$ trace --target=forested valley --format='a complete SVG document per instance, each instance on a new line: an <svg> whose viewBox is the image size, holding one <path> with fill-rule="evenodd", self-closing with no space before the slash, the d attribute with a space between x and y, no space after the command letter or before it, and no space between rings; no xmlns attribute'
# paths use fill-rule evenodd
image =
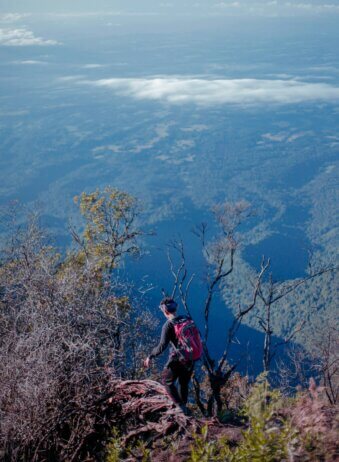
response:
<svg viewBox="0 0 339 462"><path fill-rule="evenodd" d="M217 204L213 209L216 232L209 238L206 223L198 224L192 232L199 241L205 264L204 271L206 292L197 321L205 349L202 358L196 365L190 392L189 415L185 415L169 398L161 385L160 366L157 361L149 371L143 367L143 360L155 344L159 331L159 318L130 283L120 278L118 269L128 259L140 258L143 231L139 202L129 194L108 187L74 198L82 218L81 227L69 226L72 243L67 249L58 249L36 210L25 210L16 202L5 208L1 216L2 238L0 268L0 443L1 459L5 461L118 461L122 460L159 461L335 461L338 454L337 436L338 426L338 334L335 324L329 320L318 323L311 341L301 344L302 332L307 332L309 319L304 305L295 322L288 324L283 336L277 336L275 313L281 311L281 301L299 310L300 298L307 298L307 289L328 277L335 282L336 266L312 259L305 277L287 281L275 281L271 271L269 256L262 258L257 271L252 270L236 284L234 280L245 276L238 268L242 226L255 213L251 205L244 201ZM183 312L191 316L190 291L195 275L187 269L184 241L172 240L167 248L168 268L173 284L163 290L178 301ZM262 372L254 377L239 371L247 348L237 344L240 355L232 356L232 346L239 342L237 334L242 325L254 321L262 333ZM232 309L233 317L225 320L224 337L216 339L210 319L215 297L222 295ZM210 345L215 341L222 345L222 353L218 356ZM284 353L276 360L279 350Z"/></svg>

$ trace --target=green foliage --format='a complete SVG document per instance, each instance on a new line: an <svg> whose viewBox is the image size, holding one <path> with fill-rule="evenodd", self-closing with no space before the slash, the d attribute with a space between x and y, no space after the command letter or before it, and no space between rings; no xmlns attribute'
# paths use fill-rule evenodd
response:
<svg viewBox="0 0 339 462"><path fill-rule="evenodd" d="M202 431L201 435L195 435L194 443L191 450L190 462L206 461L249 462L277 462L286 459L289 445L294 441L295 434L289 424L283 417L279 416L278 411L283 406L283 398L281 394L278 390L272 390L269 386L266 378L263 374L257 381L243 406L243 415L248 421L248 429L243 432L243 437L239 445L234 449L231 448L227 439L223 438L213 441L208 441L208 431L206 426Z"/></svg>
<svg viewBox="0 0 339 462"><path fill-rule="evenodd" d="M81 243L81 249L76 257L80 262L89 261L94 262L97 269L112 271L118 264L121 257L125 254L136 254L139 250L135 240L142 232L135 226L135 220L137 213L137 202L135 198L126 193L110 187L106 187L103 191L97 191L90 193L83 192L80 196L74 198L75 203L79 204L80 211L85 221L85 227L82 239L73 232L73 236L79 245Z"/></svg>
<svg viewBox="0 0 339 462"><path fill-rule="evenodd" d="M319 338L319 334L327 324L336 324L338 281L337 272L333 271L321 275L309 281L277 302L272 309L271 318L271 326L275 336L287 338L303 321L307 321L305 325L295 336L292 340L302 345L310 353L314 353L314 340ZM249 281L255 277L255 270L238 254L233 272L227 279L227 283L223 287L223 297L227 305L233 307L244 304L251 295L253 289ZM248 313L243 322L258 330L258 317L265 315L264 306L257 302L256 309ZM322 266L332 265L330 258L325 259L316 253L313 257L317 264L315 270ZM294 284L297 280L285 280L284 285Z"/></svg>
<svg viewBox="0 0 339 462"><path fill-rule="evenodd" d="M122 448L121 439L119 435L119 432L114 428L112 432L112 437L109 442L107 446L107 449L106 462L117 462L121 461L122 452Z"/></svg>
<svg viewBox="0 0 339 462"><path fill-rule="evenodd" d="M194 435L194 443L191 448L191 452L189 462L219 462L225 461L232 460L233 455L226 438L221 438L216 441L208 441L208 427L206 426L201 430L201 434Z"/></svg>
<svg viewBox="0 0 339 462"><path fill-rule="evenodd" d="M119 462L127 458L130 460L130 456L141 462L151 462L151 450L147 448L146 444L142 441L139 441L127 448L123 446L123 441L118 431L115 427L112 432L112 437L107 445L106 450L106 457L105 462Z"/></svg>
<svg viewBox="0 0 339 462"><path fill-rule="evenodd" d="M218 455L218 443L213 441L212 442L208 441L208 428L206 425L202 430L200 435L195 433L194 438L194 443L191 448L191 453L190 457L189 462L206 462L215 460Z"/></svg>
<svg viewBox="0 0 339 462"><path fill-rule="evenodd" d="M140 440L136 446L136 447L138 454L138 460L140 460L140 462L151 462L151 450L147 448L145 443L141 441ZM130 451L129 451L133 456L133 452L131 449Z"/></svg>
<svg viewBox="0 0 339 462"><path fill-rule="evenodd" d="M271 389L265 375L260 375L244 405L243 411L249 422L249 428L243 433L244 439L236 451L238 455L238 460L244 460L272 462L282 460L287 456L288 444L293 438L293 432L290 426L283 417L279 416L279 411L283 406L283 397L279 391Z"/></svg>

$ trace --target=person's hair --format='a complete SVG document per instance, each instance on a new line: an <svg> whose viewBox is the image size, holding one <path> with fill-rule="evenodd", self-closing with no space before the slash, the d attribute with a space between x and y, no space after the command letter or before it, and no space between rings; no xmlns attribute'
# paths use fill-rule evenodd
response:
<svg viewBox="0 0 339 462"><path fill-rule="evenodd" d="M160 306L165 306L166 310L171 313L172 313L176 312L177 308L177 303L170 297L166 297L160 301Z"/></svg>

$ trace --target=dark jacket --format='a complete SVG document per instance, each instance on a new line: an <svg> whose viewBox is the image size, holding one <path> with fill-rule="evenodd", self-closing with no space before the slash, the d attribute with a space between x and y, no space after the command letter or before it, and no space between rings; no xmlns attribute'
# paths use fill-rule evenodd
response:
<svg viewBox="0 0 339 462"><path fill-rule="evenodd" d="M160 355L167 347L170 343L172 344L170 352L169 361L172 359L175 359L175 351L178 345L178 340L175 334L174 325L178 323L187 318L186 316L177 316L171 320L167 320L164 324L162 328L161 337L159 343L152 351L149 357L152 359L153 358Z"/></svg>

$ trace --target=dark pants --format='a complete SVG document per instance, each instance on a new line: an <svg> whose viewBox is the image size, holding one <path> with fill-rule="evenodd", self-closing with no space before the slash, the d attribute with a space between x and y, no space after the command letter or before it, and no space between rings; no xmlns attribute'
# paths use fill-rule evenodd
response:
<svg viewBox="0 0 339 462"><path fill-rule="evenodd" d="M175 360L171 360L166 366L163 371L162 376L162 382L165 387L167 392L176 404L186 404L188 397L188 387L193 371L193 363L183 364ZM176 388L175 383L178 378L179 385L179 390Z"/></svg>

